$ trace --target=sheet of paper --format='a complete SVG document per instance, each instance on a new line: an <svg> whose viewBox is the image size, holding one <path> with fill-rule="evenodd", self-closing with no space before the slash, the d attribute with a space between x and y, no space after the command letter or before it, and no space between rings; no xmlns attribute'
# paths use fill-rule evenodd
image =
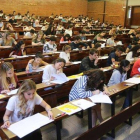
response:
<svg viewBox="0 0 140 140"><path fill-rule="evenodd" d="M83 109L84 110L91 107L97 105L92 102L88 101L84 99L80 99L78 100L72 101L71 103Z"/></svg>
<svg viewBox="0 0 140 140"><path fill-rule="evenodd" d="M82 62L80 61L75 61L77 62L72 62L72 64L80 64Z"/></svg>
<svg viewBox="0 0 140 140"><path fill-rule="evenodd" d="M16 56L16 58L25 58L29 56L25 55L23 56Z"/></svg>
<svg viewBox="0 0 140 140"><path fill-rule="evenodd" d="M13 89L15 90L12 90L6 94L11 95L17 94L18 89Z"/></svg>
<svg viewBox="0 0 140 140"><path fill-rule="evenodd" d="M104 94L101 92L100 94L94 95L88 98L91 99L93 103L105 103L112 104L112 102L108 95Z"/></svg>
<svg viewBox="0 0 140 140"><path fill-rule="evenodd" d="M68 103L61 105L57 107L55 108L57 108L61 111L69 115L71 115L82 110L82 109L76 106L69 103Z"/></svg>
<svg viewBox="0 0 140 140"><path fill-rule="evenodd" d="M26 118L18 122L11 125L8 129L20 138L21 138L34 131L47 124L48 124L54 120L51 120L47 117L39 113L38 113L34 115Z"/></svg>
<svg viewBox="0 0 140 140"><path fill-rule="evenodd" d="M103 69L103 72L109 71L111 69Z"/></svg>
<svg viewBox="0 0 140 140"><path fill-rule="evenodd" d="M68 81L69 81L69 80L64 73L58 73L60 74L56 74L50 75L56 79L52 81L51 82L51 83L62 84Z"/></svg>
<svg viewBox="0 0 140 140"><path fill-rule="evenodd" d="M105 43L103 43L102 45L101 43L101 48L104 48L105 47Z"/></svg>
<svg viewBox="0 0 140 140"><path fill-rule="evenodd" d="M99 59L107 59L109 57L107 56L103 56L101 57L97 58Z"/></svg>
<svg viewBox="0 0 140 140"><path fill-rule="evenodd" d="M0 99L6 97L5 95L1 94L0 95Z"/></svg>
<svg viewBox="0 0 140 140"><path fill-rule="evenodd" d="M125 82L136 84L139 84L140 82L140 78L132 77L134 78L130 78L124 81Z"/></svg>

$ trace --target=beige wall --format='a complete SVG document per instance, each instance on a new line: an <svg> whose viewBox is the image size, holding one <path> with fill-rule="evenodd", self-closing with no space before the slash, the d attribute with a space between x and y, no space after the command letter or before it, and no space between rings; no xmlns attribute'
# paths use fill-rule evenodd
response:
<svg viewBox="0 0 140 140"><path fill-rule="evenodd" d="M128 0L128 6L140 6L140 0Z"/></svg>

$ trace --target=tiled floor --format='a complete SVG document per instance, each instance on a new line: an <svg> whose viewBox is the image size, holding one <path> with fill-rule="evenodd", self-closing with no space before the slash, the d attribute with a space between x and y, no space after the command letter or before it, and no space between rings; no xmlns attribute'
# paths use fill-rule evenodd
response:
<svg viewBox="0 0 140 140"><path fill-rule="evenodd" d="M66 118L62 121L63 124L61 132L62 140L69 140L73 139L81 134L86 131L87 131L88 128L87 123L87 116L86 112L84 112L84 116L82 119L77 117L76 115L71 116ZM116 128L116 137L114 140L140 140L140 133L135 136L136 133L135 132L133 137L133 132L139 128L140 130L140 114L135 114L137 115L133 116L133 126L130 126L124 123L125 124L122 124ZM42 129L43 140L56 140L56 132L55 125L51 124L47 126L42 128L41 131ZM102 115L104 119L110 117L110 105L106 104L103 104L102 107ZM124 97L119 97L118 95L116 103L116 113L120 111L121 108L124 100ZM133 102L140 100L140 90L136 92L134 92L133 97ZM105 140L112 140L114 139L113 138L106 136L104 136L100 139ZM129 135L131 135L131 139L130 139Z"/></svg>

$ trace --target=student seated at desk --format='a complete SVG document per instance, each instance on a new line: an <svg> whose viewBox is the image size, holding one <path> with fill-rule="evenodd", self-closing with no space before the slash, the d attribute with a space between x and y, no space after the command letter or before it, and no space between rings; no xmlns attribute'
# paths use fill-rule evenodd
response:
<svg viewBox="0 0 140 140"><path fill-rule="evenodd" d="M26 80L24 80L18 90L16 95L12 96L9 100L6 107L6 111L3 118L4 122L4 124L0 127L4 128L8 128L12 123L15 123L22 120L27 117L32 116L34 111L35 105L39 105L43 107L47 112L50 119L53 119L53 115L51 107L37 94L36 90L36 85L33 80L28 79ZM38 129L20 139L21 138L17 138L17 140L42 140L42 137L40 129ZM30 126L30 121L29 124Z"/></svg>
<svg viewBox="0 0 140 140"><path fill-rule="evenodd" d="M135 43L140 43L140 32L136 32L136 35L133 37L132 42Z"/></svg>
<svg viewBox="0 0 140 140"><path fill-rule="evenodd" d="M49 24L46 23L44 26L42 26L41 30L44 31L48 29L49 25Z"/></svg>
<svg viewBox="0 0 140 140"><path fill-rule="evenodd" d="M13 29L12 25L8 22L7 22L5 23L4 23L1 29L1 31L9 31L7 30L12 31L13 31Z"/></svg>
<svg viewBox="0 0 140 140"><path fill-rule="evenodd" d="M59 58L55 60L54 59L53 63L46 66L43 72L42 81L42 83L46 83L51 81L54 80L54 77L52 77L52 74L55 74L62 73L62 70L66 63L66 62L63 58Z"/></svg>
<svg viewBox="0 0 140 140"><path fill-rule="evenodd" d="M35 58L30 60L29 61L26 67L26 71L29 71L29 64L32 64L32 69L35 70L39 68L40 66L44 65L45 66L49 64L47 63L46 62L42 60L43 56L39 51L37 54L36 52Z"/></svg>
<svg viewBox="0 0 140 140"><path fill-rule="evenodd" d="M81 77L76 81L71 90L69 96L69 101L70 101L83 98L87 98L95 95L100 93L100 90L107 94L109 94L107 87L104 87L104 92L103 89L104 75L103 71L99 70L95 69L97 70L93 70L85 71L82 77ZM102 105L98 104L92 108L92 126L94 127L96 124L97 119L99 119L100 122L104 121L103 120L101 113L101 106Z"/></svg>
<svg viewBox="0 0 140 140"><path fill-rule="evenodd" d="M43 32L41 31L39 32L38 32L36 36L34 36L36 37L32 39L32 45L41 45L45 44L45 39L43 38L44 36Z"/></svg>
<svg viewBox="0 0 140 140"><path fill-rule="evenodd" d="M113 64L118 64L118 60L121 55L123 52L123 48L121 46L117 46L115 51L111 53L110 54L107 60L107 66L111 66Z"/></svg>
<svg viewBox="0 0 140 140"><path fill-rule="evenodd" d="M56 31L57 29L56 34L63 34L64 30L63 32L64 28L62 24L63 23L59 23L59 24L56 29Z"/></svg>
<svg viewBox="0 0 140 140"><path fill-rule="evenodd" d="M8 93L9 91L14 89L18 87L18 80L16 74L14 73L14 69L12 64L8 62L3 62L0 66L0 93Z"/></svg>
<svg viewBox="0 0 140 140"><path fill-rule="evenodd" d="M101 34L100 36L99 34L96 39L95 37L94 40L92 42L91 47L94 48L96 43L100 42L102 38Z"/></svg>
<svg viewBox="0 0 140 140"><path fill-rule="evenodd" d="M12 23L17 23L17 20L15 19L15 15L12 15L10 21L9 19L9 23L14 24Z"/></svg>
<svg viewBox="0 0 140 140"><path fill-rule="evenodd" d="M71 36L69 34L65 34L60 40L60 43L62 43L66 41L69 43L71 43Z"/></svg>
<svg viewBox="0 0 140 140"><path fill-rule="evenodd" d="M26 32L24 36L24 38L28 38L27 37L31 38L35 38L36 35L34 30L32 29L31 28L30 32Z"/></svg>
<svg viewBox="0 0 140 140"><path fill-rule="evenodd" d="M89 27L86 27L84 28L85 34L91 34L90 29Z"/></svg>
<svg viewBox="0 0 140 140"><path fill-rule="evenodd" d="M31 23L28 23L28 26L24 26L23 29L23 31L29 31L32 30L30 29L35 30L32 26Z"/></svg>
<svg viewBox="0 0 140 140"><path fill-rule="evenodd" d="M0 20L0 29L2 27L4 23L3 23L1 19Z"/></svg>
<svg viewBox="0 0 140 140"><path fill-rule="evenodd" d="M140 49L140 45L137 45L135 46L130 50L126 56L126 60L131 61L133 58L139 56L137 54L139 53Z"/></svg>
<svg viewBox="0 0 140 140"><path fill-rule="evenodd" d="M66 30L65 29L64 35L69 34L72 38L72 32L73 26L71 25L70 24Z"/></svg>
<svg viewBox="0 0 140 140"><path fill-rule="evenodd" d="M55 43L56 39L53 35L51 38L50 36L50 41L45 44L44 43L43 49L43 53L51 52L56 51L57 51L57 45Z"/></svg>
<svg viewBox="0 0 140 140"><path fill-rule="evenodd" d="M81 31L80 35L79 35L82 41L86 41L87 40L85 34L87 33L85 31Z"/></svg>
<svg viewBox="0 0 140 140"><path fill-rule="evenodd" d="M81 73L81 72L89 70L98 68L97 64L98 62L98 51L97 50L92 48L91 50L90 48L89 54L90 55L82 59L79 70L79 73Z"/></svg>
<svg viewBox="0 0 140 140"><path fill-rule="evenodd" d="M109 31L109 35L115 35L116 33L116 26L113 26L111 30Z"/></svg>
<svg viewBox="0 0 140 140"><path fill-rule="evenodd" d="M136 45L138 44L136 43L132 43L128 45L125 52L127 53Z"/></svg>
<svg viewBox="0 0 140 140"><path fill-rule="evenodd" d="M5 37L2 39L1 46L12 46L13 44L16 45L17 43L13 37L12 37L10 32L6 32L8 33L5 33Z"/></svg>
<svg viewBox="0 0 140 140"><path fill-rule="evenodd" d="M25 44L22 40L20 41L13 47L13 51L10 53L9 57L12 57L16 58L17 56L21 56L26 55L26 53L24 49L25 48Z"/></svg>
<svg viewBox="0 0 140 140"><path fill-rule="evenodd" d="M59 57L64 59L66 62L67 63L72 63L70 61L70 57L71 47L69 45L65 45L64 47L63 45L62 51L64 52L60 52L60 53Z"/></svg>
<svg viewBox="0 0 140 140"><path fill-rule="evenodd" d="M140 59L138 59L134 64L132 68L131 75L129 76L133 77L140 76Z"/></svg>
<svg viewBox="0 0 140 140"><path fill-rule="evenodd" d="M112 35L108 40L107 38L107 46L111 47L114 46L115 46L115 41L114 40L116 37L116 35Z"/></svg>
<svg viewBox="0 0 140 140"><path fill-rule="evenodd" d="M130 62L127 60L123 60L120 62L120 66L116 69L114 69L114 70L108 84L108 86L111 86L122 82L126 80L127 78L127 73L130 69ZM122 92L126 94L126 96L122 109L123 109L129 106L130 104L129 102L132 95L132 90L128 89L129 90L124 90L126 91Z"/></svg>
<svg viewBox="0 0 140 140"><path fill-rule="evenodd" d="M72 50L76 49L79 50L84 49L88 49L90 47L86 44L81 42L81 40L80 36L76 36L74 39L74 40L70 45ZM83 48L80 47L81 45L82 47Z"/></svg>
<svg viewBox="0 0 140 140"><path fill-rule="evenodd" d="M55 35L55 31L53 25L49 25L48 29L44 31L44 33L46 36L50 36Z"/></svg>

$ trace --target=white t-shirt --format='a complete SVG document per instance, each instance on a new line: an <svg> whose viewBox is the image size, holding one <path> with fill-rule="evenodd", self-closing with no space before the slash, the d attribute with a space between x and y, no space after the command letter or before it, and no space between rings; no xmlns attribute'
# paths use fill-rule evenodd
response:
<svg viewBox="0 0 140 140"><path fill-rule="evenodd" d="M42 83L48 82L50 79L52 75L53 74L57 74L57 70L54 68L52 64L50 64L46 66L43 72L42 81Z"/></svg>
<svg viewBox="0 0 140 140"><path fill-rule="evenodd" d="M27 37L32 37L30 32L26 32L25 35Z"/></svg>
<svg viewBox="0 0 140 140"><path fill-rule="evenodd" d="M61 52L59 56L61 58L65 59L65 60L67 63L70 59L70 53Z"/></svg>
<svg viewBox="0 0 140 140"><path fill-rule="evenodd" d="M108 40L107 38L107 44L110 46L114 46L115 43L114 40L113 41L110 37Z"/></svg>
<svg viewBox="0 0 140 140"><path fill-rule="evenodd" d="M132 58L133 52L132 51L128 53L126 57L126 60L130 61L133 57Z"/></svg>
<svg viewBox="0 0 140 140"><path fill-rule="evenodd" d="M70 34L68 35L72 36L72 30L65 30L65 34Z"/></svg>
<svg viewBox="0 0 140 140"><path fill-rule="evenodd" d="M33 114L35 105L40 105L43 99L37 94L35 94L34 98L32 100L28 100L27 102L27 106L26 111L24 115L20 113L20 108L18 107L19 101L19 99L17 95L13 96L10 98L6 107L6 109L13 112L9 119L10 119L10 122L13 123L21 120L32 115Z"/></svg>

